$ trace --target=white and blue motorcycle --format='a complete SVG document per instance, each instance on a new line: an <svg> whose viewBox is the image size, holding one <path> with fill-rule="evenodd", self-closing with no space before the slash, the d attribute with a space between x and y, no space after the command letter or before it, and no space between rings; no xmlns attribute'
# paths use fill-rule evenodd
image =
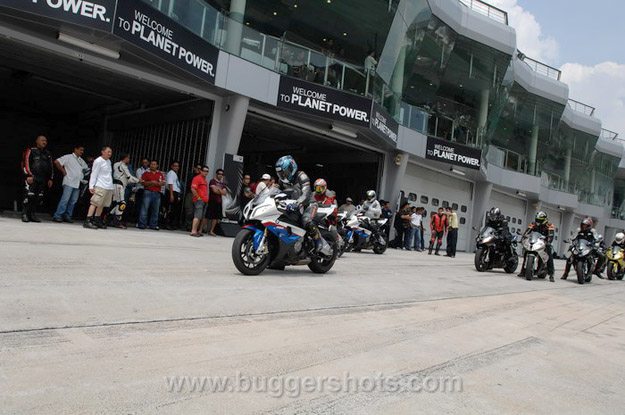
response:
<svg viewBox="0 0 625 415"><path fill-rule="evenodd" d="M335 236L327 227L319 226L320 235L329 243L332 254L326 255L315 250L315 242L301 226L301 212L292 212L287 208L296 202L277 188L269 188L257 196L244 208L243 215L244 223L241 230L237 235L232 246L232 257L237 270L246 275L258 275L269 267L273 269L282 269L286 266L297 265L307 265L312 272L322 274L328 272L333 266L337 258L338 250Z"/></svg>

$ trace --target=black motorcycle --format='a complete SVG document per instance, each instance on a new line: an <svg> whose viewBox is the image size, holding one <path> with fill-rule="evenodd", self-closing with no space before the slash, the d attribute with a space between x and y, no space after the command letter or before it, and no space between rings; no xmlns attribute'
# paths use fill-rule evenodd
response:
<svg viewBox="0 0 625 415"><path fill-rule="evenodd" d="M593 272L597 263L597 259L593 252L594 248L593 244L587 240L582 238L579 238L572 241L571 245L567 254L568 259L567 260L571 262L571 266L575 269L577 275L578 283L581 284L591 282Z"/></svg>
<svg viewBox="0 0 625 415"><path fill-rule="evenodd" d="M503 268L506 273L514 273L518 266L517 244L516 237L513 237L511 241L507 241L502 237L491 227L486 226L482 229L476 239L476 250L474 260L475 267L478 272L482 272L498 268Z"/></svg>

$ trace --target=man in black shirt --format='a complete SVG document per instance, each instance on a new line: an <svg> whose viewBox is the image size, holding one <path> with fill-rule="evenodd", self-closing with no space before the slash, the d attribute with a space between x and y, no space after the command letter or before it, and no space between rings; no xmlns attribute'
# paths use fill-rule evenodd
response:
<svg viewBox="0 0 625 415"><path fill-rule="evenodd" d="M47 138L40 134L36 139L35 146L25 150L23 154L22 167L25 182L24 193L22 222L41 222L36 215L36 209L43 201L45 190L51 188L53 183L53 160L51 155L47 149Z"/></svg>

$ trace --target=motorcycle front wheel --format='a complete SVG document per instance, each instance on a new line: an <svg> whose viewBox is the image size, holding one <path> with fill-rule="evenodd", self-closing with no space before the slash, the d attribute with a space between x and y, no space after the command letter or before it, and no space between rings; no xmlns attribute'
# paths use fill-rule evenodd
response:
<svg viewBox="0 0 625 415"><path fill-rule="evenodd" d="M374 253L379 255L383 254L386 250L387 248L388 242L384 244L379 243L378 241L374 241L373 244L373 251Z"/></svg>
<svg viewBox="0 0 625 415"><path fill-rule="evenodd" d="M526 260L525 275L526 280L530 281L533 279L534 269L534 263L535 259L534 255L528 255Z"/></svg>
<svg viewBox="0 0 625 415"><path fill-rule="evenodd" d="M474 258L474 263L475 267L478 272L483 272L487 270L488 268L488 264L486 261L486 257L488 253L488 248L486 247L480 247L476 250Z"/></svg>
<svg viewBox="0 0 625 415"><path fill-rule="evenodd" d="M514 257L508 261L504 267L504 271L509 274L511 274L515 272L518 266L519 261L517 256Z"/></svg>
<svg viewBox="0 0 625 415"><path fill-rule="evenodd" d="M259 255L254 252L253 240L254 232L247 229L242 229L236 236L232 246L232 258L235 266L243 275L257 275L264 271L269 264L269 254L261 254Z"/></svg>
<svg viewBox="0 0 625 415"><path fill-rule="evenodd" d="M608 280L615 280L618 272L618 265L615 263L609 263L607 267L607 274Z"/></svg>
<svg viewBox="0 0 625 415"><path fill-rule="evenodd" d="M578 282L582 286L586 281L588 270L588 265L587 261L583 260L580 260L576 262L575 266Z"/></svg>

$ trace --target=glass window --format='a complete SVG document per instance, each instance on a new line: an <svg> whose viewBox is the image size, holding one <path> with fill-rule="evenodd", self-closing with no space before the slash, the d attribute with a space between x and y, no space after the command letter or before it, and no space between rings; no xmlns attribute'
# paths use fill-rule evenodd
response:
<svg viewBox="0 0 625 415"><path fill-rule="evenodd" d="M516 218L512 218L512 223L514 224L518 223L517 222Z"/></svg>
<svg viewBox="0 0 625 415"><path fill-rule="evenodd" d="M463 217L461 217L459 222L460 222L461 225L465 225L466 223L466 219Z"/></svg>
<svg viewBox="0 0 625 415"><path fill-rule="evenodd" d="M452 209L455 211L459 210L458 209L458 205L457 203L453 203L452 205Z"/></svg>
<svg viewBox="0 0 625 415"><path fill-rule="evenodd" d="M449 202L447 201L443 201L442 203L442 207L446 208L449 207Z"/></svg>
<svg viewBox="0 0 625 415"><path fill-rule="evenodd" d="M467 206L463 205L461 207L461 211L462 213L466 213L467 211Z"/></svg>
<svg viewBox="0 0 625 415"><path fill-rule="evenodd" d="M522 221L520 218L518 221L518 225L522 225Z"/></svg>
<svg viewBox="0 0 625 415"><path fill-rule="evenodd" d="M432 201L432 206L436 206L435 207L439 206L439 199L433 198Z"/></svg>
<svg viewBox="0 0 625 415"><path fill-rule="evenodd" d="M511 229L512 234L513 233L517 230L513 227Z"/></svg>
<svg viewBox="0 0 625 415"><path fill-rule="evenodd" d="M510 222L511 219L510 216L507 216L506 219L506 221Z"/></svg>
<svg viewBox="0 0 625 415"><path fill-rule="evenodd" d="M429 200L428 196L422 195L420 199L420 202L423 204L428 204Z"/></svg>
<svg viewBox="0 0 625 415"><path fill-rule="evenodd" d="M409 193L408 198L409 201L413 202L417 201L417 195L414 193Z"/></svg>

